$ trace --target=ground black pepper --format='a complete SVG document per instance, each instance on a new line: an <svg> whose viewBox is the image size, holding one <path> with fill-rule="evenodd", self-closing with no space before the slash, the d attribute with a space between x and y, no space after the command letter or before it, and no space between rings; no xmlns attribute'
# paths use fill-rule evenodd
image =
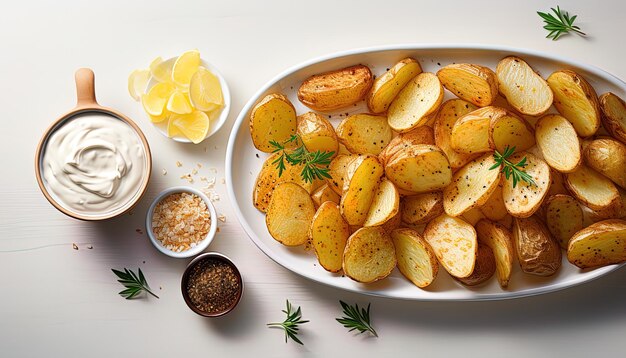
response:
<svg viewBox="0 0 626 358"><path fill-rule="evenodd" d="M205 259L194 265L189 276L186 289L192 304L200 310L206 313L217 313L222 312L230 308L237 301L241 286L238 276L234 268L229 264L221 260L209 259Z"/></svg>

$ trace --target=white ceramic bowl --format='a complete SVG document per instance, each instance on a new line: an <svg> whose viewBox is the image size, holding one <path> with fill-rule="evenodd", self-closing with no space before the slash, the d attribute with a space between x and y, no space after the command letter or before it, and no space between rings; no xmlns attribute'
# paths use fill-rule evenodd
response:
<svg viewBox="0 0 626 358"><path fill-rule="evenodd" d="M224 102L224 106L218 118L210 121L210 126L205 139L219 131L219 130L227 120L231 106L231 100L230 91L227 82L216 67L209 63L201 59L202 66L214 74L218 79L220 83L223 95ZM167 120L160 123L153 123L156 129L163 135L168 138L167 131ZM178 135L170 138L175 141L183 143L192 143L189 139L181 135ZM157 81L151 78L145 91L148 92L152 86L156 85ZM175 62L178 57L172 57L164 62ZM146 115L147 120L150 121L150 118Z"/></svg>
<svg viewBox="0 0 626 358"><path fill-rule="evenodd" d="M168 256L178 258L186 258L196 256L205 250L213 240L216 234L217 228L217 216L215 208L211 201L204 193L194 188L182 186L169 188L163 191L154 199L149 208L146 217L146 231L150 240L157 250ZM184 192L194 194L199 196L206 204L211 217L211 226L207 235L206 238L201 241L194 247L182 252L176 252L164 247L156 237L152 229L152 217L156 206L162 199L171 194L180 193Z"/></svg>

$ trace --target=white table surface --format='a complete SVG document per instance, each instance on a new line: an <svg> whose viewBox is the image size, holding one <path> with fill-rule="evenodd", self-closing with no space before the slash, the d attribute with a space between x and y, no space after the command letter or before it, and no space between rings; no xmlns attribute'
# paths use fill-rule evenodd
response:
<svg viewBox="0 0 626 358"><path fill-rule="evenodd" d="M435 1L345 1L113 1L13 2L5 4L0 19L0 101L3 114L0 124L0 150L3 166L0 177L0 357L221 356L289 356L304 354L315 356L442 356L567 356L616 356L626 336L626 270L622 270L582 286L537 297L504 301L452 303L394 301L344 292L305 280L275 264L251 243L235 218L222 183L226 142L234 119L248 98L263 84L284 69L312 57L346 49L396 43L488 43L543 50L597 66L626 80L623 18L626 7L624 1L561 1L561 6L580 17L578 22L589 37L566 36L556 42L547 40L536 10L546 10L558 2L530 1L446 1L446 7ZM118 109L135 119L150 141L155 166L148 193L133 214L105 223L86 223L67 218L49 205L37 187L33 167L35 146L49 122L75 105L74 70L85 65L95 70L98 102ZM188 261L169 258L156 251L145 236L135 232L142 227L147 204L161 189L186 183L178 178L198 163L204 164L200 174L217 177L218 211L227 217L210 249L227 254L237 263L245 278L245 295L235 312L218 319L202 319L186 307L180 292L180 277ZM160 135L147 121L138 103L131 100L126 90L127 77L132 69L147 66L155 56L169 57L197 47L205 59L218 66L230 84L233 100L230 118L219 134L199 146L177 144ZM372 318L381 338L350 334L333 319L341 314L338 299L372 305ZM109 269L140 266L161 299L145 298L127 301L116 294L122 289ZM280 320L286 298L303 308L304 317L311 320L299 335L306 345L285 344L282 331L265 328L265 323Z"/></svg>

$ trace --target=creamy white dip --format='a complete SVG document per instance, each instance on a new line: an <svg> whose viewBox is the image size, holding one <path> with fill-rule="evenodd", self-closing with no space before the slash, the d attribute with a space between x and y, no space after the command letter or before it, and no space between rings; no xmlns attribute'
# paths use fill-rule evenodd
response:
<svg viewBox="0 0 626 358"><path fill-rule="evenodd" d="M74 213L90 216L99 216L119 210L128 204L139 192L147 170L146 154L141 139L130 125L113 116L96 112L90 112L68 119L52 132L46 144L41 164L45 186L59 204Z"/></svg>

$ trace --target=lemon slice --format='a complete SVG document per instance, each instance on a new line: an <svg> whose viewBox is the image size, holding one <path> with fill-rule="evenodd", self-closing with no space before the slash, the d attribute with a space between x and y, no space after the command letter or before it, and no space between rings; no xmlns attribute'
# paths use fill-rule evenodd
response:
<svg viewBox="0 0 626 358"><path fill-rule="evenodd" d="M169 117L167 125L167 129L166 133L169 138L172 138L178 135L183 135L181 131L174 125L174 120L180 115L176 115L174 114Z"/></svg>
<svg viewBox="0 0 626 358"><path fill-rule="evenodd" d="M176 88L173 84L165 82L155 84L147 94L142 95L142 104L146 113L152 116L160 116L163 112L163 110L169 98Z"/></svg>
<svg viewBox="0 0 626 358"><path fill-rule="evenodd" d="M193 75L190 81L189 93L191 102L196 109L203 111L211 111L223 106L224 101L221 86L219 80L215 75L208 70L200 66L197 71Z"/></svg>
<svg viewBox="0 0 626 358"><path fill-rule="evenodd" d="M137 101L141 100L141 95L145 93L146 87L151 75L150 70L146 69L140 70L135 70L129 75L128 82L128 89L129 93L134 100Z"/></svg>
<svg viewBox="0 0 626 358"><path fill-rule="evenodd" d="M186 94L178 90L173 92L169 98L166 106L167 110L177 114L187 114L192 112L194 108L192 106Z"/></svg>
<svg viewBox="0 0 626 358"><path fill-rule="evenodd" d="M164 110L162 114L157 116L149 115L150 119L152 123L160 123L170 119L169 118L172 116L172 113L166 110Z"/></svg>
<svg viewBox="0 0 626 358"><path fill-rule="evenodd" d="M163 61L161 57L157 57L151 62L150 67L150 72L153 77L159 82L172 82L172 69L174 61Z"/></svg>
<svg viewBox="0 0 626 358"><path fill-rule="evenodd" d="M172 118L173 124L179 131L196 145L206 138L209 128L210 122L208 116L203 112L199 111L195 111L189 114L177 116Z"/></svg>
<svg viewBox="0 0 626 358"><path fill-rule="evenodd" d="M200 54L198 50L192 50L184 53L176 60L173 66L172 71L172 80L178 85L184 87L188 87L191 79L193 75L198 69L201 62L200 58Z"/></svg>

